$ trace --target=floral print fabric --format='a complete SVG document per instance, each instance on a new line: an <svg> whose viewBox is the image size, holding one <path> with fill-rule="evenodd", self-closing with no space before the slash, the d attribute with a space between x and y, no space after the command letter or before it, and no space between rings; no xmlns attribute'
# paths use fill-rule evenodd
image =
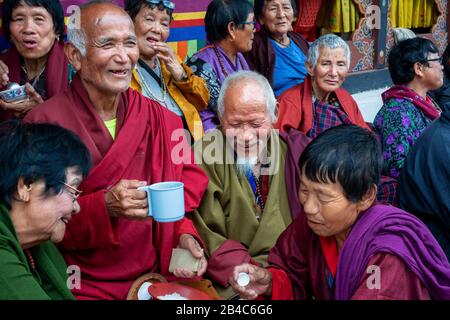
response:
<svg viewBox="0 0 450 320"><path fill-rule="evenodd" d="M432 120L424 115L424 113L419 109L409 100L400 98L391 98L386 101L374 119L374 126L381 139L384 163L382 173L397 179L403 166L406 157L410 149L424 130L431 124Z"/></svg>

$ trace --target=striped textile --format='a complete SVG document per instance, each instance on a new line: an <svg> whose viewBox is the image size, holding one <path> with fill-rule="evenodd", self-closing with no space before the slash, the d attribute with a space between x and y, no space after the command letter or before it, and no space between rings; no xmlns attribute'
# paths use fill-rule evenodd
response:
<svg viewBox="0 0 450 320"><path fill-rule="evenodd" d="M206 34L204 28L204 18L207 6L211 0L172 0L176 5L174 13L174 20L171 25L171 33L168 42L173 49L178 53L180 57L184 60L200 49L205 45ZM73 12L69 6L78 5L87 2L84 0L60 0L63 6L66 17L67 17ZM3 51L8 45L4 38L0 36L0 51ZM117 4L123 6L123 0L113 0ZM0 0L1 4L4 0ZM0 16L1 14L1 7L0 9Z"/></svg>

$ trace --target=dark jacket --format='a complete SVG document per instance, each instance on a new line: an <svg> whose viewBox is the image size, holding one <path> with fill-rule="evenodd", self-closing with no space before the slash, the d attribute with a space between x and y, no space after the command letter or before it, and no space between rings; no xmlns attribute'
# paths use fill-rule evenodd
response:
<svg viewBox="0 0 450 320"><path fill-rule="evenodd" d="M442 62L444 66L444 82L442 87L436 90L431 91L427 94L443 109L446 105L446 104L450 103L450 67L449 63L450 53L450 45L448 45L442 57Z"/></svg>
<svg viewBox="0 0 450 320"><path fill-rule="evenodd" d="M246 58L247 62L251 69L260 73L268 79L273 88L273 76L275 64L275 52L267 32L263 26L259 31L255 33L253 45L251 51L244 53L244 57ZM289 32L288 35L291 40L302 50L305 55L307 55L309 46L308 42L301 37L298 33L293 32Z"/></svg>
<svg viewBox="0 0 450 320"><path fill-rule="evenodd" d="M429 228L443 249L450 261L450 153L450 112L449 105L444 105L444 111L440 117L426 130L425 130L409 153L399 179L399 206L403 209L415 215L423 221Z"/></svg>
<svg viewBox="0 0 450 320"><path fill-rule="evenodd" d="M442 110L446 104L450 103L450 73L448 76L446 72L444 72L444 82L442 87L436 90L431 91L427 94L441 107Z"/></svg>

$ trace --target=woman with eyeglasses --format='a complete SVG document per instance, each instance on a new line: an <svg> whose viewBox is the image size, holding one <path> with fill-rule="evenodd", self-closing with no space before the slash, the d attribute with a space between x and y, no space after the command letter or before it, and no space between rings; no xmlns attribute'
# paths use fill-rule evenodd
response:
<svg viewBox="0 0 450 320"><path fill-rule="evenodd" d="M173 19L172 15L176 4L167 0L125 0L125 8L135 25L135 30L140 53L140 57L131 81L131 87L137 90L147 97L158 102L163 106L182 118L184 125L189 131L194 140L200 139L203 135L202 123L198 112L207 108L209 101L208 89L204 80L200 77L195 75L188 66L183 63L166 42L170 33L170 24Z"/></svg>
<svg viewBox="0 0 450 320"><path fill-rule="evenodd" d="M86 177L90 168L90 156L86 147L76 135L61 127L49 124L23 124L16 119L0 124L0 198L0 299L74 299L67 282L68 274L67 266L62 256L54 244L62 241L68 224L73 214L79 213L80 208L77 198L81 192L78 188L84 177Z"/></svg>
<svg viewBox="0 0 450 320"><path fill-rule="evenodd" d="M423 131L430 125L433 120L439 117L441 111L438 105L427 96L428 91L440 88L443 83L443 68L437 47L430 40L417 37L401 41L394 46L388 57L389 71L394 85L382 94L383 105L374 119L374 126L381 139L384 159L383 174L397 179L409 151Z"/></svg>
<svg viewBox="0 0 450 320"><path fill-rule="evenodd" d="M294 0L254 0L254 7L255 17L262 27L255 35L254 43L251 51L247 52L245 56L251 68L265 76L269 81L277 97L286 90L294 86L303 82L307 74L305 63L308 52L308 43L297 33L292 31L292 25L294 17L297 13L296 5Z"/></svg>
<svg viewBox="0 0 450 320"><path fill-rule="evenodd" d="M246 0L214 0L208 6L205 17L205 26L208 43L208 45L197 52L189 59L188 64L191 68L193 72L205 79L207 83L210 95L209 109L205 110L200 113L203 123L206 132L213 129L218 125L219 121L216 115L217 100L221 85L226 77L235 72L243 70L250 70L249 66L243 55L243 53L251 50L254 36L254 15L252 5Z"/></svg>

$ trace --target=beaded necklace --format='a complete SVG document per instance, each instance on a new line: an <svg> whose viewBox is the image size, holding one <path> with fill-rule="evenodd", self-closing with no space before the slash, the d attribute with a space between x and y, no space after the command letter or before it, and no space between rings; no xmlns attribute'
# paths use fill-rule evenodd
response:
<svg viewBox="0 0 450 320"><path fill-rule="evenodd" d="M254 174L253 174L255 181L256 186L255 199L256 203L263 212L265 205L263 200L262 191L262 178L260 175L258 179Z"/></svg>
<svg viewBox="0 0 450 320"><path fill-rule="evenodd" d="M34 271L36 268L36 266L35 261L29 249L28 249L24 250L24 251L29 261L31 267Z"/></svg>
<svg viewBox="0 0 450 320"><path fill-rule="evenodd" d="M254 206L256 213L256 218L259 220L263 211L265 206L263 197L262 192L262 178L261 174L258 179L254 173L253 170L249 170L246 175L249 182L251 186L255 196L255 202Z"/></svg>
<svg viewBox="0 0 450 320"><path fill-rule="evenodd" d="M160 70L160 84L162 92L162 100L157 97L151 90L149 85L146 82L138 66L136 66L136 69L139 76L141 80L141 84L146 93L148 94L150 98L157 101L161 104L165 106L167 105L166 98L167 89L165 83L162 71L160 66L159 59L156 59L156 65L158 70Z"/></svg>
<svg viewBox="0 0 450 320"><path fill-rule="evenodd" d="M217 45L213 45L213 48L215 53L217 57L223 73L225 76L226 77L228 76L228 72L226 70L223 62L219 52L216 46Z"/></svg>
<svg viewBox="0 0 450 320"><path fill-rule="evenodd" d="M44 64L44 66L37 74L34 79L33 83L32 84L31 83L32 87L34 87L44 71L46 66ZM28 74L26 68L22 65L21 67L26 76L27 76L28 80L32 80L28 78Z"/></svg>

